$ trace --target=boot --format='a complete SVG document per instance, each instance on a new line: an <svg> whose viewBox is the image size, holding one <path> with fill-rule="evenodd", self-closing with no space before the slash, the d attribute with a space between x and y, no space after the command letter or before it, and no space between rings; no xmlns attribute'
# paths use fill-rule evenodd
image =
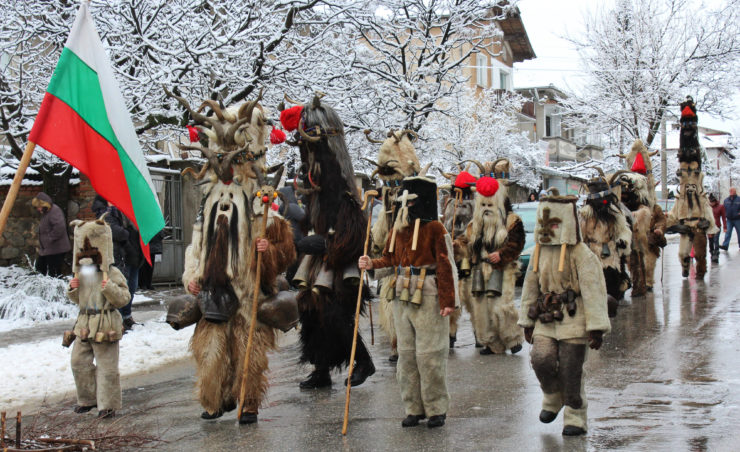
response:
<svg viewBox="0 0 740 452"><path fill-rule="evenodd" d="M246 412L244 412L239 420L239 424L244 425L252 424L257 423L258 419L258 413Z"/></svg>
<svg viewBox="0 0 740 452"><path fill-rule="evenodd" d="M456 336L450 336L449 339L449 347L450 349L454 348L454 347L456 340Z"/></svg>
<svg viewBox="0 0 740 452"><path fill-rule="evenodd" d="M106 409L99 411L97 418L99 419L109 419L115 417L115 410L111 409Z"/></svg>
<svg viewBox="0 0 740 452"><path fill-rule="evenodd" d="M224 412L223 408L222 408L212 413L207 412L209 411L203 411L201 415L201 418L205 420L211 420L216 419L222 416L223 416Z"/></svg>
<svg viewBox="0 0 740 452"><path fill-rule="evenodd" d="M328 369L317 369L312 372L306 380L300 382L299 387L302 389L316 389L320 388L329 387L332 385L330 374Z"/></svg>
<svg viewBox="0 0 740 452"><path fill-rule="evenodd" d="M495 353L490 348L486 346L481 349L479 353L481 355L494 355Z"/></svg>
<svg viewBox="0 0 740 452"><path fill-rule="evenodd" d="M88 412L93 409L97 407L97 405L93 405L87 406L76 405L73 409L74 413L80 414Z"/></svg>
<svg viewBox="0 0 740 452"><path fill-rule="evenodd" d="M522 345L520 344L518 344L510 348L511 353L512 355L517 353L522 350Z"/></svg>
<svg viewBox="0 0 740 452"><path fill-rule="evenodd" d="M446 414L441 415L430 416L428 423L427 421L427 427L430 428L434 428L443 426L445 424Z"/></svg>
<svg viewBox="0 0 740 452"><path fill-rule="evenodd" d="M425 415L421 414L423 415L408 415L402 422L402 427L413 427L418 425L420 420L425 419Z"/></svg>
<svg viewBox="0 0 740 452"><path fill-rule="evenodd" d="M550 423L556 419L557 415L557 413L545 410L541 410L539 417L540 422L545 423Z"/></svg>
<svg viewBox="0 0 740 452"><path fill-rule="evenodd" d="M579 427L566 425L563 429L562 434L562 435L567 436L576 436L583 435L587 432L586 431L585 429Z"/></svg>
<svg viewBox="0 0 740 452"><path fill-rule="evenodd" d="M390 362L395 363L398 361L399 357L397 353L394 353L390 355L388 359Z"/></svg>
<svg viewBox="0 0 740 452"><path fill-rule="evenodd" d="M352 387L361 385L367 378L374 374L376 369L372 361L367 361L362 363L358 363L355 367L352 374L351 381L351 385ZM346 387L347 383L345 378L344 384Z"/></svg>

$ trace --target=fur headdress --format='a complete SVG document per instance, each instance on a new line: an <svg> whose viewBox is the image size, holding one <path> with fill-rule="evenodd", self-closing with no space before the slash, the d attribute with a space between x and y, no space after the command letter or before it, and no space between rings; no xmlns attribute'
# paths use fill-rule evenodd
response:
<svg viewBox="0 0 740 452"><path fill-rule="evenodd" d="M418 218L424 221L433 221L438 220L438 213L436 192L437 186L434 179L422 176L407 177L403 181L402 191L408 191L409 195L416 195L413 201L413 205L408 207L409 220L412 221Z"/></svg>
<svg viewBox="0 0 740 452"><path fill-rule="evenodd" d="M696 106L691 96L687 96L686 100L680 104L681 111L680 126L679 151L678 154L679 162L697 162L701 167L701 154L700 145L698 139L698 118L696 112Z"/></svg>
<svg viewBox="0 0 740 452"><path fill-rule="evenodd" d="M91 259L90 263L98 265L101 271L107 271L114 262L113 245L112 234L110 226L104 220L105 214L98 219L92 221L74 220L70 224L74 229L73 259L72 268L75 273L80 270L80 260L87 258Z"/></svg>
<svg viewBox="0 0 740 452"><path fill-rule="evenodd" d="M367 140L372 143L381 144L378 155L377 162L371 162L377 166L377 168L370 177L372 178L377 174L386 185L392 181L400 181L405 177L417 175L422 171L413 143L418 139L418 135L413 131L408 129L404 130L396 131L392 129L387 133L387 137L384 141L374 139L370 137L371 130L364 130Z"/></svg>
<svg viewBox="0 0 740 452"><path fill-rule="evenodd" d="M537 222L535 228L535 239L538 244L543 245L575 245L581 241L578 219L576 209L576 203L578 198L575 196L560 196L556 190L553 190L553 194L541 197L537 213Z"/></svg>

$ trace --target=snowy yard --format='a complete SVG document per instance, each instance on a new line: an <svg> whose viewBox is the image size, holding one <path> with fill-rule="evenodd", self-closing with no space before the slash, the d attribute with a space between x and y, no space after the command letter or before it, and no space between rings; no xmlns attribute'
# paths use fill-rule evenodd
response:
<svg viewBox="0 0 740 452"><path fill-rule="evenodd" d="M71 348L62 348L60 330L72 328L78 308L66 300L66 289L67 281L41 276L17 267L0 268L0 334L10 337L16 332L24 332L23 336L32 339L20 341L4 341L0 346L0 360L3 364L3 378L0 382L0 409L6 410L40 401L45 398L56 398L68 393L73 394L75 388L70 366ZM192 327L177 332L164 322L165 313L161 313L158 318L137 326L120 341L120 372L122 377L149 371L154 368L185 358L188 354L188 342L192 333ZM135 304L151 301L149 297L137 294L134 299Z"/></svg>

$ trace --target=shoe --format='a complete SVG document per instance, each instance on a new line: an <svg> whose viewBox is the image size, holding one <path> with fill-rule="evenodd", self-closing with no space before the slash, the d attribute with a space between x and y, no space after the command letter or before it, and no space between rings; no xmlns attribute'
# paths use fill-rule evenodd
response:
<svg viewBox="0 0 740 452"><path fill-rule="evenodd" d="M517 353L522 350L522 345L520 344L518 344L510 348L511 353L512 355Z"/></svg>
<svg viewBox="0 0 740 452"><path fill-rule="evenodd" d="M539 417L540 422L545 423L550 423L556 419L557 415L557 413L546 410L541 410Z"/></svg>
<svg viewBox="0 0 740 452"><path fill-rule="evenodd" d="M653 293L653 287L651 286L646 286L646 289L648 293Z"/></svg>
<svg viewBox="0 0 740 452"><path fill-rule="evenodd" d="M399 358L398 354L393 354L389 356L388 360L393 363L397 362Z"/></svg>
<svg viewBox="0 0 740 452"><path fill-rule="evenodd" d="M585 429L579 427L566 425L563 429L562 434L562 435L567 436L576 436L583 435L587 432L586 431Z"/></svg>
<svg viewBox="0 0 740 452"><path fill-rule="evenodd" d="M209 420L216 419L222 416L223 416L224 412L223 408L222 408L212 413L207 412L209 411L203 411L201 415L201 418L205 420Z"/></svg>
<svg viewBox="0 0 740 452"><path fill-rule="evenodd" d="M445 424L446 414L441 415L430 416L428 423L427 421L427 427L430 428L434 428L443 426Z"/></svg>
<svg viewBox="0 0 740 452"><path fill-rule="evenodd" d="M719 245L719 247L721 250L728 251L728 246Z"/></svg>
<svg viewBox="0 0 740 452"><path fill-rule="evenodd" d="M682 272L682 277L686 278L687 277L689 276L689 270L687 269L683 269Z"/></svg>
<svg viewBox="0 0 740 452"><path fill-rule="evenodd" d="M134 328L133 327L136 323L132 317L128 317L124 319L123 320L123 324L124 330L125 332L130 331Z"/></svg>
<svg viewBox="0 0 740 452"><path fill-rule="evenodd" d="M237 407L236 402L233 400L229 400L223 404L221 409L225 414L225 412L229 412L235 410Z"/></svg>
<svg viewBox="0 0 740 452"><path fill-rule="evenodd" d="M76 413L80 414L88 412L92 409L97 407L97 405L93 405L87 406L76 405L73 409L74 413Z"/></svg>
<svg viewBox="0 0 740 452"><path fill-rule="evenodd" d="M326 387L330 387L332 384L331 378L328 370L323 370L315 369L309 376L306 380L300 382L299 387L302 389L316 389Z"/></svg>
<svg viewBox="0 0 740 452"><path fill-rule="evenodd" d="M479 354L482 355L492 355L496 353L494 352L487 347L483 347L480 351Z"/></svg>
<svg viewBox="0 0 740 452"><path fill-rule="evenodd" d="M257 423L258 419L258 414L256 413L244 412L246 413L242 413L242 417L238 420L240 425L245 425Z"/></svg>
<svg viewBox="0 0 740 452"><path fill-rule="evenodd" d="M449 339L449 349L454 348L456 341L456 336L450 336Z"/></svg>
<svg viewBox="0 0 740 452"><path fill-rule="evenodd" d="M423 415L408 415L401 423L402 427L413 427L418 425L420 420L425 419L426 416L422 414Z"/></svg>
<svg viewBox="0 0 740 452"><path fill-rule="evenodd" d="M99 411L97 418L99 419L109 419L115 417L115 410L110 409L106 409Z"/></svg>
<svg viewBox="0 0 740 452"><path fill-rule="evenodd" d="M374 365L371 360L369 362L361 364L356 365L353 371L351 379L351 385L352 387L361 385L367 378L374 374L376 370ZM346 387L347 381L345 378L344 384Z"/></svg>
<svg viewBox="0 0 740 452"><path fill-rule="evenodd" d="M475 348L481 348L484 346L476 340L475 344Z"/></svg>

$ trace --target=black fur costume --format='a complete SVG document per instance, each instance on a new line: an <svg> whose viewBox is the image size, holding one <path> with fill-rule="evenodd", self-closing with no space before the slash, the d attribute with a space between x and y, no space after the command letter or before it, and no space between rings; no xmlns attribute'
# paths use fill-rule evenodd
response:
<svg viewBox="0 0 740 452"><path fill-rule="evenodd" d="M351 162L346 146L342 122L333 109L320 103L317 96L312 103L304 106L301 116L302 133L298 134L302 167L301 179L305 188L298 190L304 194L307 215L302 226L307 234L311 229L315 234L304 239L298 245L298 250L310 255L310 267L305 288L299 293L301 362L311 364L316 368L309 378L300 384L304 389L331 385L329 371L349 364L354 326L358 281L344 280L343 275L345 269L356 267L358 259L362 254L367 217L362 211ZM358 336L353 384L359 384L375 371L372 360L362 338ZM314 283L323 263L333 272L333 287L316 289ZM370 292L365 287L362 310Z"/></svg>

